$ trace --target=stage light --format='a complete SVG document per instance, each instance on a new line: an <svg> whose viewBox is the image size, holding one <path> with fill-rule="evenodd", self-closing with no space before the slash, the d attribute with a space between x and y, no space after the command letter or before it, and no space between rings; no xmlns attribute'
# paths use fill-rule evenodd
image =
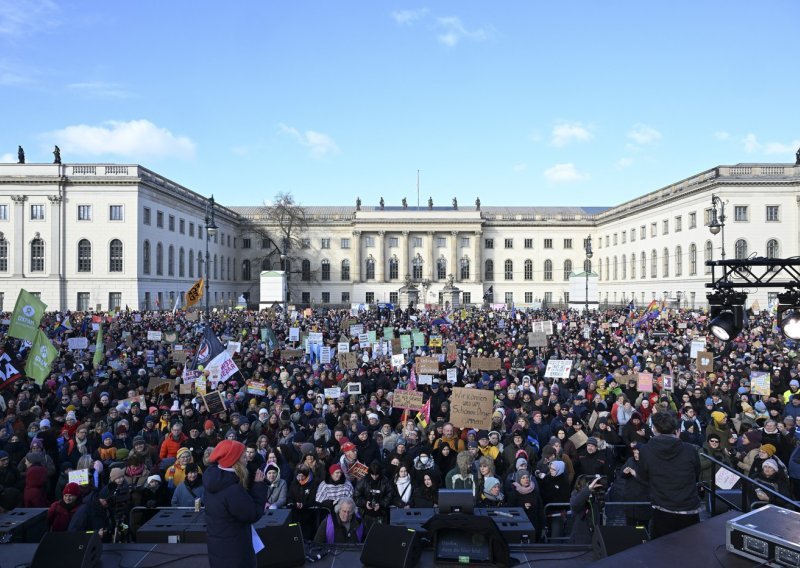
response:
<svg viewBox="0 0 800 568"><path fill-rule="evenodd" d="M789 339L796 340L800 340L800 291L796 290L790 290L786 292L778 295L777 319L780 323L780 328L784 336Z"/></svg>
<svg viewBox="0 0 800 568"><path fill-rule="evenodd" d="M710 305L710 314L709 331L720 340L727 342L735 338L744 328L746 316L744 306L747 294L730 290L719 290L706 296Z"/></svg>

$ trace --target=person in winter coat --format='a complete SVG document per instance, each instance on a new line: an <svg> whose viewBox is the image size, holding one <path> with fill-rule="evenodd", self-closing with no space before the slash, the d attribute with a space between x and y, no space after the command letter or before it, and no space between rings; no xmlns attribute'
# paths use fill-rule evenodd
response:
<svg viewBox="0 0 800 568"><path fill-rule="evenodd" d="M252 488L246 488L247 476L245 464L244 445L235 441L222 441L215 448L210 457L212 464L203 476L203 482L205 502L205 516L208 528L207 544L209 564L211 568L255 568L257 564L252 538L252 526L263 514L266 492L263 472L257 472Z"/></svg>
<svg viewBox="0 0 800 568"><path fill-rule="evenodd" d="M280 477L280 468L276 463L270 462L265 468L267 495L265 507L271 509L283 508L287 502L288 486L285 480Z"/></svg>
<svg viewBox="0 0 800 568"><path fill-rule="evenodd" d="M287 499L288 505L292 510L292 522L299 523L305 539L312 539L316 528L316 512L314 508L316 504L316 497L318 481L309 467L302 463L297 466L295 478L289 486Z"/></svg>
<svg viewBox="0 0 800 568"><path fill-rule="evenodd" d="M355 503L350 497L344 497L337 503L335 510L326 517L319 526L314 537L314 542L321 544L354 544L363 543L369 531L369 522L361 518L357 511Z"/></svg>
<svg viewBox="0 0 800 568"><path fill-rule="evenodd" d="M47 517L47 526L51 532L63 532L67 531L71 520L80 505L79 499L81 494L80 486L75 483L69 483L65 486L61 499L51 504L48 510Z"/></svg>
<svg viewBox="0 0 800 568"><path fill-rule="evenodd" d="M392 487L393 492L392 499L392 506L399 508L411 508L413 501L414 482L406 466L401 464L398 468L393 480Z"/></svg>
<svg viewBox="0 0 800 568"><path fill-rule="evenodd" d="M722 447L722 442L718 433L712 433L707 435L707 439L703 447L703 453L717 460L730 465L729 456L728 452ZM716 464L701 454L700 456L701 472L700 480L710 488L715 484Z"/></svg>
<svg viewBox="0 0 800 568"><path fill-rule="evenodd" d="M467 451L463 451L458 454L456 460L456 466L447 473L445 479L445 487L448 489L469 489L473 491L473 495L477 496L476 487L476 477L472 470L473 456Z"/></svg>
<svg viewBox="0 0 800 568"><path fill-rule="evenodd" d="M785 472L781 470L774 458L770 458L761 463L761 471L752 476L754 480L770 487L775 491L790 499L791 492L788 478ZM761 502L765 505L769 503L775 504L779 506L783 506L787 504L776 496L763 490L755 485L751 485L751 503Z"/></svg>
<svg viewBox="0 0 800 568"><path fill-rule="evenodd" d="M413 506L417 508L432 508L438 505L438 493L441 482L441 478L432 473L424 473L422 480L422 484L414 489L412 497Z"/></svg>
<svg viewBox="0 0 800 568"><path fill-rule="evenodd" d="M174 491L171 501L171 507L191 507L195 506L196 499L203 499L204 492L202 476L197 465L191 462L185 469L185 479Z"/></svg>
<svg viewBox="0 0 800 568"><path fill-rule="evenodd" d="M318 485L316 496L316 502L331 511L333 511L336 504L343 498L351 498L354 492L354 488L350 481L346 480L339 464L335 463L328 468L328 478Z"/></svg>
<svg viewBox="0 0 800 568"><path fill-rule="evenodd" d="M571 544L592 544L592 533L595 527L601 520L599 507L589 506L594 492L604 490L600 478L583 475L576 480L575 488L570 498L570 508L573 518L573 523L570 538Z"/></svg>
<svg viewBox="0 0 800 568"><path fill-rule="evenodd" d="M537 541L540 540L541 532L544 526L544 514L542 501L539 489L538 491L531 474L527 469L518 469L514 475L514 480L511 485L511 489L507 494L507 505L510 507L522 507L525 511L526 515L535 528Z"/></svg>
<svg viewBox="0 0 800 568"><path fill-rule="evenodd" d="M27 508L46 508L50 506L50 501L47 497L47 471L44 465L45 454L41 453L29 453L25 458L26 469L25 474L25 481L23 497L23 506Z"/></svg>
<svg viewBox="0 0 800 568"><path fill-rule="evenodd" d="M186 474L186 468L193 463L193 458L191 450L182 446L177 453L177 458L173 465L169 466L166 470L164 477L169 489L173 490L184 481Z"/></svg>
<svg viewBox="0 0 800 568"><path fill-rule="evenodd" d="M390 483L382 474L381 467L378 462L372 462L368 469L368 474L357 482L354 499L364 518L374 522L388 522L389 515L388 511L392 501L392 491Z"/></svg>
<svg viewBox="0 0 800 568"><path fill-rule="evenodd" d="M435 461L428 450L422 450L414 460L413 463L413 467L409 472L411 476L414 487L421 485L423 474L430 473L441 477L441 472L436 465Z"/></svg>
<svg viewBox="0 0 800 568"><path fill-rule="evenodd" d="M483 490L481 494L481 507L504 507L506 504L506 499L504 494L502 491L502 484L498 478L490 475L484 478L483 485Z"/></svg>
<svg viewBox="0 0 800 568"><path fill-rule="evenodd" d="M633 455L625 462L621 472L621 476L624 481L624 485L622 495L623 500L627 502L648 502L650 498L649 493L649 486L641 477L640 452L640 447L635 444L631 447ZM625 507L626 524L630 526L647 525L652 515L650 505L633 505Z"/></svg>
<svg viewBox="0 0 800 568"><path fill-rule="evenodd" d="M547 473L541 472L537 474L542 495L543 504L546 505L552 503L568 503L570 495L570 484L566 470L566 466L564 462L560 460L554 460L548 463ZM556 508L552 508L547 514L547 521L550 530L549 537L561 537L564 531L566 508L560 510Z"/></svg>

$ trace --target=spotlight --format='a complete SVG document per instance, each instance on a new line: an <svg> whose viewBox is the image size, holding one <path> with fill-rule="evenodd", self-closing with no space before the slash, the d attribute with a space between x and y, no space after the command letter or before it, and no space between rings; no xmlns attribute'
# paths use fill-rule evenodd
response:
<svg viewBox="0 0 800 568"><path fill-rule="evenodd" d="M710 316L709 329L712 334L720 340L727 342L735 338L744 327L746 316L744 306L747 294L730 290L719 290L706 296L710 305Z"/></svg>
<svg viewBox="0 0 800 568"><path fill-rule="evenodd" d="M778 295L777 319L780 323L780 328L784 336L789 339L796 340L800 340L800 291L796 290L790 290L786 292Z"/></svg>

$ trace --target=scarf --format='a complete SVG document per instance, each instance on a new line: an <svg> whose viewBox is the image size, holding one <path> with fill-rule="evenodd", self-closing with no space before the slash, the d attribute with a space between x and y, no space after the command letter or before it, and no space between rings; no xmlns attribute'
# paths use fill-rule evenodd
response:
<svg viewBox="0 0 800 568"><path fill-rule="evenodd" d="M521 495L525 495L529 494L533 492L535 488L532 482L526 488L515 481L512 484L515 490Z"/></svg>
<svg viewBox="0 0 800 568"><path fill-rule="evenodd" d="M408 503L410 501L410 497L411 481L410 476L407 476L403 478L398 478L395 483L397 488L398 494L400 498L404 503Z"/></svg>

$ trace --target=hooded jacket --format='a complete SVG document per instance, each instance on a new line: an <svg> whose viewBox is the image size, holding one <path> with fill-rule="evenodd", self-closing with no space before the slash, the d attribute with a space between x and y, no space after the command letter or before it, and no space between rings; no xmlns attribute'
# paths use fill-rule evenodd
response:
<svg viewBox="0 0 800 568"><path fill-rule="evenodd" d="M640 448L641 480L649 484L651 504L672 511L690 511L698 509L700 505L697 488L701 469L698 452L693 446L669 435L657 435Z"/></svg>

